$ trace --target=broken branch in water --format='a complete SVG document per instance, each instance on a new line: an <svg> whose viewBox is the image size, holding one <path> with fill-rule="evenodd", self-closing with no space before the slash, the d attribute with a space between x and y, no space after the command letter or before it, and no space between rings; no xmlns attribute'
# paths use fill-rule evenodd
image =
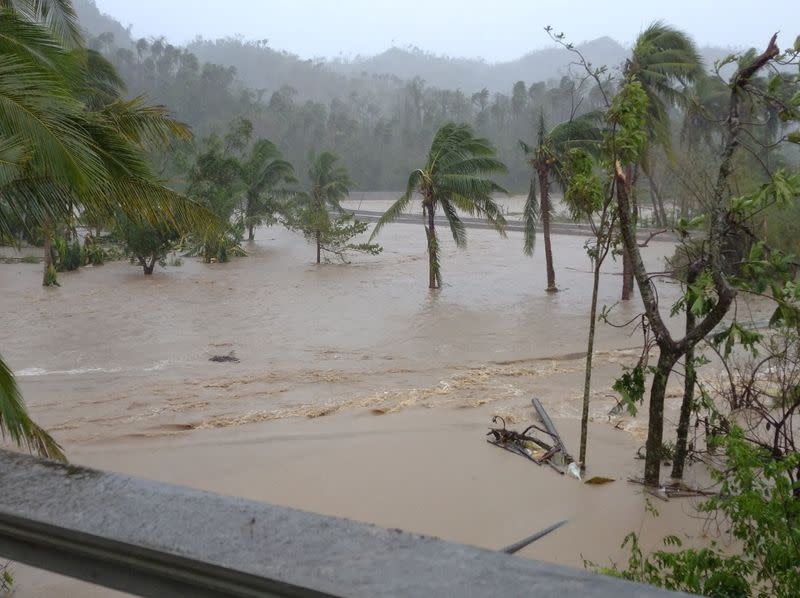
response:
<svg viewBox="0 0 800 598"><path fill-rule="evenodd" d="M660 486L659 488L654 488L645 484L644 480L640 478L628 478L629 483L645 486L649 493L665 501L671 498L700 497L718 496L719 493L691 487L681 482L674 482Z"/></svg>
<svg viewBox="0 0 800 598"><path fill-rule="evenodd" d="M507 429L505 419L501 416L495 415L492 419L493 423L502 422L502 428L491 428L487 435L494 438L486 439L489 443L524 457L540 465L547 464L563 476L574 461L565 449L564 444L555 427L538 399L532 399L533 405L546 429L541 428L534 424L529 426L522 433ZM533 430L539 431L551 437L549 443L529 434Z"/></svg>

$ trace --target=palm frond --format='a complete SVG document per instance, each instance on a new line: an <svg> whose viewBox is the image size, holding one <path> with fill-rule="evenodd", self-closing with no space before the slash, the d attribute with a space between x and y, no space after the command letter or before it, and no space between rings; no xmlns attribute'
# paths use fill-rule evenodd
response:
<svg viewBox="0 0 800 598"><path fill-rule="evenodd" d="M126 86L124 81L117 72L114 66L101 54L95 50L87 49L81 51L84 55L80 61L83 68L81 80L77 90L79 94L86 102L88 107L93 110L98 110L105 106L121 99L126 90Z"/></svg>
<svg viewBox="0 0 800 598"><path fill-rule="evenodd" d="M0 8L13 11L21 17L31 22L41 24L50 29L55 37L68 48L79 47L83 45L83 38L76 13L71 0L0 0Z"/></svg>
<svg viewBox="0 0 800 598"><path fill-rule="evenodd" d="M30 149L19 136L4 138L0 137L0 190L5 185L18 178L22 175L24 165L28 160L30 156Z"/></svg>
<svg viewBox="0 0 800 598"><path fill-rule="evenodd" d="M71 80L78 73L77 69L71 65L72 61L69 53L65 51L63 46L52 34L50 30L39 24L22 18L12 10L0 8L0 55L15 58L49 70L62 76L69 73Z"/></svg>
<svg viewBox="0 0 800 598"><path fill-rule="evenodd" d="M27 412L21 394L11 371L0 357L0 437L4 438L8 436L13 443L43 457L64 461L66 458L60 446L48 433L33 422Z"/></svg>
<svg viewBox="0 0 800 598"><path fill-rule="evenodd" d="M11 56L0 56L0 135L21 138L23 142L36 149L32 156L31 165L36 171L58 178L70 179L78 185L83 185L92 180L106 179L106 173L96 147L82 125L85 119L82 106L56 78Z"/></svg>
<svg viewBox="0 0 800 598"><path fill-rule="evenodd" d="M387 224L393 221L406 210L423 176L422 170L415 170L410 175L407 184L406 192L386 210L376 223L374 227L368 242L371 243L382 228Z"/></svg>
<svg viewBox="0 0 800 598"><path fill-rule="evenodd" d="M531 178L529 191L524 208L523 214L524 232L524 254L528 256L532 256L535 245L536 237L536 231L540 215L539 204L537 200L535 179Z"/></svg>
<svg viewBox="0 0 800 598"><path fill-rule="evenodd" d="M665 105L685 106L688 98L676 88L676 83L685 85L702 77L703 71L702 59L693 41L684 33L657 20L646 28L638 37L634 45L631 57L626 64L626 75L638 79L648 95L649 103L648 119L652 137L667 147L669 143L669 116Z"/></svg>
<svg viewBox="0 0 800 598"><path fill-rule="evenodd" d="M462 248L466 247L467 240L466 235L466 227L459 217L455 208L450 201L445 200L440 202L446 217L454 240L458 248Z"/></svg>
<svg viewBox="0 0 800 598"><path fill-rule="evenodd" d="M101 112L110 122L117 131L139 146L156 146L168 143L175 139L182 140L188 140L193 137L189 126L173 118L170 112L166 107L158 105L146 105L144 97L140 96L131 100L118 100L102 108Z"/></svg>
<svg viewBox="0 0 800 598"><path fill-rule="evenodd" d="M71 192L67 182L60 182L49 177L32 177L24 175L4 184L0 189L2 197L0 204L0 235L11 236L12 232L9 224L14 221L41 227L47 222L57 221L71 215L70 210L76 199L75 195Z"/></svg>

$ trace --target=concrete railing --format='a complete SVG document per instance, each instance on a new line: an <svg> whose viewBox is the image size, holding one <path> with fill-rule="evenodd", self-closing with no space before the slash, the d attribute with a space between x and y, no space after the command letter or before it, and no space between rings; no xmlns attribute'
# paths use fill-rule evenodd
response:
<svg viewBox="0 0 800 598"><path fill-rule="evenodd" d="M612 597L673 595L666 592L581 571L356 522L84 468L45 461L26 455L0 451L0 556L54 572L142 596L157 597L281 596L290 597L351 596L362 597L577 596Z"/></svg>

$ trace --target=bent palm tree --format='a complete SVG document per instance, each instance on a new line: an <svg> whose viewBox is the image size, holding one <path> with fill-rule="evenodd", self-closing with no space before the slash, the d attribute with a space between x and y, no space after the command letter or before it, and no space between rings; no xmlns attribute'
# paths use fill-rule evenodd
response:
<svg viewBox="0 0 800 598"><path fill-rule="evenodd" d="M533 177L524 210L525 237L524 244L524 253L529 256L533 253L537 223L541 220L544 238L547 275L547 292L557 292L550 236L550 221L552 209L549 190L554 177L563 189L567 186L563 172L564 161L569 150L577 147L592 148L600 141L601 133L598 124L601 117L598 113L592 112L559 124L547 133L543 115L540 115L537 146L534 148L522 141L519 142L528 162L536 172L540 194L540 205L536 204L535 184Z"/></svg>
<svg viewBox="0 0 800 598"><path fill-rule="evenodd" d="M648 97L647 127L649 142L662 145L670 153L670 121L668 112L669 106L686 105L686 96L675 86L689 84L702 75L703 63L694 42L683 32L658 21L653 23L639 35L634 45L631 56L625 63L624 72L626 80L637 79ZM666 224L666 215L646 153L641 164L651 183L657 221L662 225ZM633 291L633 271L628 252L623 253L623 279L622 300L629 300ZM626 165L629 197L636 197L632 194L636 165ZM636 202L632 201L632 223L636 223Z"/></svg>
<svg viewBox="0 0 800 598"><path fill-rule="evenodd" d="M501 235L505 236L505 220L491 195L496 192L506 192L504 188L491 179L487 175L507 172L506 166L496 158L496 151L488 140L476 137L471 127L465 124L447 123L437 131L430 148L425 166L412 172L409 177L406 192L381 217L374 228L370 241L374 238L382 227L395 219L406 210L416 192L422 196L423 217L427 220L425 227L429 260L429 289L440 288L442 283L439 256L439 241L435 226L436 211L441 205L457 248L463 248L466 244L466 228L459 216L459 211L469 214L483 216Z"/></svg>

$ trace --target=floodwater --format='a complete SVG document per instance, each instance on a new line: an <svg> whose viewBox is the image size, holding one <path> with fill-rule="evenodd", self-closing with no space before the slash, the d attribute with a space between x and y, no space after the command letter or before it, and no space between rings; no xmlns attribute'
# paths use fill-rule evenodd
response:
<svg viewBox="0 0 800 598"><path fill-rule="evenodd" d="M523 256L521 233L510 233L506 240L489 230L469 230L469 248L457 251L452 240L442 235L443 290L428 291L424 230L419 225L388 225L378 239L385 249L378 257L353 255L351 263L312 264L316 252L300 237L277 227L259 230L248 256L225 264L204 264L190 258L145 278L138 267L121 261L60 275L61 288L42 289L40 265L0 264L0 352L15 371L34 419L54 434L74 462L173 483L395 527L492 548L501 547L563 518L571 524L525 550L523 555L581 567L585 557L603 563L623 557L618 547L627 531L640 531L647 546L680 528L687 543L703 536L687 502L659 506L663 517L654 520L641 491L623 480L642 471L634 456L644 437L644 418L608 417L616 402L610 381L640 355L641 331L599 324L591 412L589 473L618 479L607 487L584 486L489 445L482 440L492 416L500 413L515 427L531 420L530 396L540 397L576 454L592 274L581 236L553 237L559 293L547 295L541 238L533 258ZM19 596L105 596L111 593L19 566ZM639 300L616 306L621 284L620 265L608 259L600 287L600 306L615 306L609 319L617 324L637 319ZM644 251L649 268L661 271L673 244L653 241ZM679 290L673 282L657 280L661 301L667 313ZM674 415L680 392L668 395L667 417ZM237 363L210 362L214 355L235 355Z"/></svg>
<svg viewBox="0 0 800 598"><path fill-rule="evenodd" d="M544 294L543 250L530 259L522 254L519 233L503 239L491 231L469 230L469 249L458 252L451 240L444 239L442 264L445 287L436 293L427 290L427 264L422 227L396 224L385 229L379 239L385 251L377 257L353 256L351 264L312 265L314 251L301 238L279 228L261 229L248 257L210 266L185 258L183 266L160 269L146 278L138 267L121 261L61 275L61 288L43 289L39 283L41 266L25 264L0 265L0 348L19 378L28 404L41 423L67 444L132 436L155 436L205 428L230 427L287 416L322 414L351 407L391 409L424 401L432 404L504 398L528 391L513 385L516 369L550 366L585 350L591 276L582 236L555 237L555 256L560 293ZM635 348L640 339L629 331L599 326L599 350ZM615 304L621 280L611 259L601 285L600 306ZM506 380L488 397L471 389L471 383L490 375ZM655 266L672 247L668 243L653 243L646 255ZM639 303L616 307L613 318L621 323L636 315ZM240 363L210 363L209 357L233 353ZM662 299L668 306L674 285L663 284Z"/></svg>

